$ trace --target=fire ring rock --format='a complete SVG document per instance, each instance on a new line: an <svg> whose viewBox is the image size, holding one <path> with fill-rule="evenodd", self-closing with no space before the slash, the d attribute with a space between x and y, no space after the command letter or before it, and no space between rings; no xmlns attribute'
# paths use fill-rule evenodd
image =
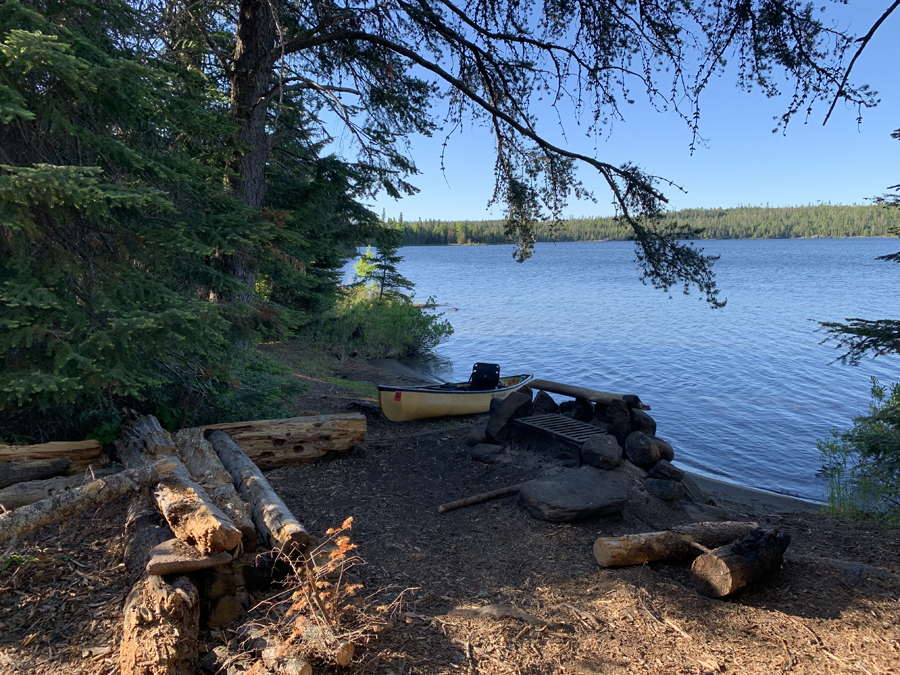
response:
<svg viewBox="0 0 900 675"><path fill-rule="evenodd" d="M628 494L627 488L616 475L590 467L583 467L579 469L570 469L554 475L530 481L524 484L519 493L519 502L533 518L554 522L569 522L583 518L595 516L613 516L621 514L627 502Z"/></svg>

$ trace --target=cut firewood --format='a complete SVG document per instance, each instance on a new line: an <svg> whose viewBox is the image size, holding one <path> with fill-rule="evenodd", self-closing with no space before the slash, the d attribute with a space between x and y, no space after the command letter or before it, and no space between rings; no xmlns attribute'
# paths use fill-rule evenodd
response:
<svg viewBox="0 0 900 675"><path fill-rule="evenodd" d="M71 462L70 458L56 458L52 459L29 461L0 462L0 488L24 482L44 479L52 477L62 473L67 469Z"/></svg>
<svg viewBox="0 0 900 675"><path fill-rule="evenodd" d="M234 440L253 462L263 469L267 469L293 464L314 462L331 453L345 453L350 451L354 445L365 445L366 419L364 415L354 413L303 417L221 424L204 427L204 431L208 435L217 430L224 431Z"/></svg>
<svg viewBox="0 0 900 675"><path fill-rule="evenodd" d="M174 535L162 517L153 507L149 488L145 488L133 497L129 505L125 528L125 543L124 564L132 585L144 575L150 551L156 546L163 542L171 539Z"/></svg>
<svg viewBox="0 0 900 675"><path fill-rule="evenodd" d="M506 496L516 494L520 491L523 483L519 483L514 485L475 495L470 497L440 505L438 508L439 513L443 513L460 508L481 503Z"/></svg>
<svg viewBox="0 0 900 675"><path fill-rule="evenodd" d="M636 534L617 537L602 537L596 540L594 547L594 554L597 561L602 567L617 567L637 565L664 560L682 560L694 558L706 550L720 546L741 538L759 527L755 522L705 522L679 526L666 531Z"/></svg>
<svg viewBox="0 0 900 675"><path fill-rule="evenodd" d="M749 534L739 541L716 549L698 557L692 564L691 571L692 582L699 593L716 598L728 596L779 569L783 560L783 555L790 542L790 535L780 531L757 530Z"/></svg>
<svg viewBox="0 0 900 675"><path fill-rule="evenodd" d="M227 433L216 429L208 438L225 468L231 476L242 498L250 503L254 522L270 547L291 553L296 549L303 550L311 540L303 525L293 515L265 478L260 470Z"/></svg>
<svg viewBox="0 0 900 675"><path fill-rule="evenodd" d="M193 480L184 465L176 457L159 456L167 461L171 461L174 465L173 469L162 477L153 492L153 497L158 508L175 534L177 538L193 546L203 554L218 553L234 549L242 540L242 533L233 523L211 500L202 487Z"/></svg>
<svg viewBox="0 0 900 675"><path fill-rule="evenodd" d="M194 675L197 666L200 604L197 588L187 577L182 576L169 583L161 576L146 576L133 587L126 600L124 610L123 633L121 642L119 664L122 675Z"/></svg>
<svg viewBox="0 0 900 675"><path fill-rule="evenodd" d="M242 533L244 550L254 550L256 546L257 534L252 521L250 506L238 495L233 480L222 464L209 442L205 437L201 428L179 430L172 438L180 458L184 463L194 480L204 488L214 504L222 510Z"/></svg>
<svg viewBox="0 0 900 675"><path fill-rule="evenodd" d="M35 445L0 445L0 462L12 462L42 460L65 458L70 460L68 471L72 473L82 473L91 466L100 466L104 461L101 444L96 439L76 442L53 442Z"/></svg>
<svg viewBox="0 0 900 675"><path fill-rule="evenodd" d="M155 484L159 478L157 467L150 463L138 469L127 470L106 478L94 480L83 487L60 493L40 501L0 515L0 542L33 531L53 522L66 519L146 486Z"/></svg>
<svg viewBox="0 0 900 675"><path fill-rule="evenodd" d="M649 406L643 404L638 396L630 394L621 394L605 392L541 379L531 380L529 387L574 398L581 398L590 401L608 405L613 400L624 400L630 407L644 410L650 410Z"/></svg>
<svg viewBox="0 0 900 675"><path fill-rule="evenodd" d="M82 486L94 479L106 477L117 473L122 469L98 469L89 474L70 476L59 476L52 478L20 482L0 490L0 509L7 511L39 501L61 492Z"/></svg>

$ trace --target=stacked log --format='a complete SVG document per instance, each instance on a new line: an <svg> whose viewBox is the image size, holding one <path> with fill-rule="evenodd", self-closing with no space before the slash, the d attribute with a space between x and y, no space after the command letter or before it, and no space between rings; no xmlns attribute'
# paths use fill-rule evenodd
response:
<svg viewBox="0 0 900 675"><path fill-rule="evenodd" d="M95 479L109 476L118 473L118 469L99 469L87 475L59 476L52 478L36 480L27 480L13 484L0 490L0 510L8 511L37 502L57 494L81 487Z"/></svg>
<svg viewBox="0 0 900 675"><path fill-rule="evenodd" d="M22 482L43 479L58 475L66 470L72 461L68 458L61 457L50 459L28 461L0 462L0 489Z"/></svg>
<svg viewBox="0 0 900 675"><path fill-rule="evenodd" d="M313 462L333 453L347 453L355 445L364 445L366 429L366 417L360 414L336 414L315 416L210 425L203 428L207 437L217 430L227 433L251 460L260 468L265 470L293 464Z"/></svg>
<svg viewBox="0 0 900 675"><path fill-rule="evenodd" d="M95 439L75 442L55 442L33 445L0 445L0 463L17 462L29 462L39 460L68 459L70 462L67 469L69 473L82 473L92 466L101 466L104 461L101 444Z"/></svg>

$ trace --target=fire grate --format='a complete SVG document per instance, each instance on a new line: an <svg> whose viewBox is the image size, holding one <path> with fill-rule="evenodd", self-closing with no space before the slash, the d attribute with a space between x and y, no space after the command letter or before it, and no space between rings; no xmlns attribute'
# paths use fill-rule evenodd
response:
<svg viewBox="0 0 900 675"><path fill-rule="evenodd" d="M515 423L529 429L535 430L563 440L579 447L591 436L604 433L601 428L558 414L545 414L515 420Z"/></svg>

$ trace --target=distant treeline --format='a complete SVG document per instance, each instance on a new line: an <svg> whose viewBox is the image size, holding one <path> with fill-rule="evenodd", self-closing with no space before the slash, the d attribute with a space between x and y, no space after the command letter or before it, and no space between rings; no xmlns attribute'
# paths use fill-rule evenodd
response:
<svg viewBox="0 0 900 675"><path fill-rule="evenodd" d="M740 207L724 209L686 209L669 214L670 220L704 230L700 238L713 239L791 238L826 237L830 238L890 236L890 227L900 228L900 209L874 205L811 205L794 207ZM404 232L403 245L441 245L500 244L510 241L503 233L504 220L461 221L420 220L413 222L403 221L402 214L399 219L388 219L386 224ZM632 231L628 226L611 217L597 218L571 218L552 234L547 223L538 226L538 241L577 241L622 240L631 238Z"/></svg>

